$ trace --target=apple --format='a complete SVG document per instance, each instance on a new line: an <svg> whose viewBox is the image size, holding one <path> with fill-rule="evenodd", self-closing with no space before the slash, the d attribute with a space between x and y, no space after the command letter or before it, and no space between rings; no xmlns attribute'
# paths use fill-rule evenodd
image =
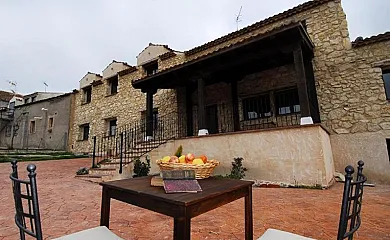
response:
<svg viewBox="0 0 390 240"><path fill-rule="evenodd" d="M185 158L187 163L192 163L192 162L195 158L194 154L190 153L189 152L186 156L186 158Z"/></svg>

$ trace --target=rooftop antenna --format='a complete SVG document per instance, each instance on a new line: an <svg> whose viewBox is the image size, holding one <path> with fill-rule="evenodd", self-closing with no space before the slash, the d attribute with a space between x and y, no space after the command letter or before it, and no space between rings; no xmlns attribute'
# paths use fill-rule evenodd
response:
<svg viewBox="0 0 390 240"><path fill-rule="evenodd" d="M17 83L18 82L9 80L7 81L10 86L12 92L15 94L16 90Z"/></svg>
<svg viewBox="0 0 390 240"><path fill-rule="evenodd" d="M236 17L237 31L239 28L239 22L243 21L241 20L242 14L241 16L242 7L241 5L239 12Z"/></svg>
<svg viewBox="0 0 390 240"><path fill-rule="evenodd" d="M47 89L48 85L44 80L43 83L45 86L45 93L46 91L46 87Z"/></svg>

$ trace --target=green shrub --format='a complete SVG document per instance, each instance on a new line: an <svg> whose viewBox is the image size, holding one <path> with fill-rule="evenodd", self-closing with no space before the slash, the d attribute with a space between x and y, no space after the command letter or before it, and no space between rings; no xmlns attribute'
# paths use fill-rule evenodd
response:
<svg viewBox="0 0 390 240"><path fill-rule="evenodd" d="M150 170L150 160L149 156L146 156L145 159L146 163L141 161L139 158L135 160L134 165L134 174L133 176L134 178L139 177L146 176L149 174Z"/></svg>
<svg viewBox="0 0 390 240"><path fill-rule="evenodd" d="M224 175L226 176L220 175L216 175L215 177L225 178L238 179L243 179L245 176L245 171L247 171L247 168L243 167L242 160L243 162L243 158L239 157L236 158L235 157L233 163L232 161L232 166L230 174Z"/></svg>

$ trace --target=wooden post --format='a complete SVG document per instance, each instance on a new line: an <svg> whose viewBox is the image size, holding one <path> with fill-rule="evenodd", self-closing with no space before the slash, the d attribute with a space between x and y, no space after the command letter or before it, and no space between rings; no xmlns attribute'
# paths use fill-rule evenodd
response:
<svg viewBox="0 0 390 240"><path fill-rule="evenodd" d="M293 51L295 70L297 75L298 81L297 85L300 105L301 117L311 117L309 105L309 102L307 90L307 82L304 63L303 55L301 46L300 44L295 47Z"/></svg>
<svg viewBox="0 0 390 240"><path fill-rule="evenodd" d="M203 78L199 78L198 81L198 129L207 129L206 123L205 106L205 82Z"/></svg>
<svg viewBox="0 0 390 240"><path fill-rule="evenodd" d="M237 82L237 79L233 79L235 80L231 81L231 91L233 116L234 131L240 131L239 113L238 102Z"/></svg>
<svg viewBox="0 0 390 240"><path fill-rule="evenodd" d="M156 94L156 90L148 90L146 96L146 135L148 140L153 138L153 96L155 92Z"/></svg>
<svg viewBox="0 0 390 240"><path fill-rule="evenodd" d="M192 91L190 86L187 86L186 89L186 109L187 127L187 136L193 136L193 116L192 99Z"/></svg>

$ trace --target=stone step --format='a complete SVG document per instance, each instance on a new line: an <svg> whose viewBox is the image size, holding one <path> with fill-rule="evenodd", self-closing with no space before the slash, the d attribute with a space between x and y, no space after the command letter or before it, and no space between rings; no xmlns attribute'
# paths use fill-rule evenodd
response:
<svg viewBox="0 0 390 240"><path fill-rule="evenodd" d="M108 177L111 175L105 174L99 174L93 173L95 174L78 175L75 176L75 178L91 182L96 183L100 183L104 177Z"/></svg>
<svg viewBox="0 0 390 240"><path fill-rule="evenodd" d="M114 162L109 162L111 163L104 163L98 164L101 166L98 168L103 169L111 169L113 168L118 169L120 165L118 161L118 163Z"/></svg>
<svg viewBox="0 0 390 240"><path fill-rule="evenodd" d="M113 167L109 168L92 168L89 170L89 174L93 174L110 175L114 175L118 170L117 168Z"/></svg>

